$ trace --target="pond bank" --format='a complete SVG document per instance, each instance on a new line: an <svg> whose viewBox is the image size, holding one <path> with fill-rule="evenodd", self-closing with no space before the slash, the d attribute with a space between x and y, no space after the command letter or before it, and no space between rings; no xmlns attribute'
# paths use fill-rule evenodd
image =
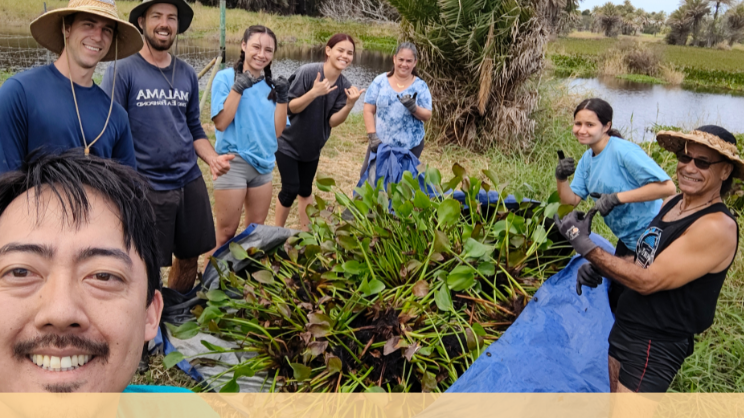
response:
<svg viewBox="0 0 744 418"><path fill-rule="evenodd" d="M226 43L239 44L244 30L250 25L261 24L274 30L280 44L292 44L313 46L324 44L331 35L338 32L349 33L357 42L357 48L391 53L395 46L399 35L398 24L383 24L348 22L337 22L330 19L301 16L282 16L259 12L258 13L235 9L228 9L226 15ZM4 0L0 6L0 29L28 30L29 23L43 12L43 4L35 2L27 2L23 0ZM204 39L219 43L219 26L220 17L219 8L203 6L199 3L191 3L194 13L194 19L190 28L183 36L189 39ZM141 2L120 0L116 2L120 16L127 19L131 10ZM48 10L66 7L68 0L46 0Z"/></svg>

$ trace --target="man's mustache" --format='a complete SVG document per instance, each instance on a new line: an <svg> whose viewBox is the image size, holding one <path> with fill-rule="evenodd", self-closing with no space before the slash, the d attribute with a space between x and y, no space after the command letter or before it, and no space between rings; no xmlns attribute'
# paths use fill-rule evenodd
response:
<svg viewBox="0 0 744 418"><path fill-rule="evenodd" d="M74 335L69 335L47 334L30 340L24 341L14 344L13 349L13 355L18 361L26 358L35 351L43 348L50 347L61 349L72 347L79 349L83 352L101 358L104 362L107 361L109 354L109 345L104 342L96 342L89 339Z"/></svg>

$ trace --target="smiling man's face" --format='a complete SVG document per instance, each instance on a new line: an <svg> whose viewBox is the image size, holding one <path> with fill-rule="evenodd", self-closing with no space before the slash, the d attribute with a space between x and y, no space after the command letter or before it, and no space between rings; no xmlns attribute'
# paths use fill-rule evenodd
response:
<svg viewBox="0 0 744 418"><path fill-rule="evenodd" d="M97 193L86 188L90 206L87 221L83 219L78 227L72 225L70 216L64 217L61 203L44 187L37 207L33 191L23 194L14 200L0 216L0 303L4 313L4 323L0 331L0 392L122 392L135 372L145 342L155 338L162 308L162 296L157 290L151 304L147 305L147 276L145 264L133 247L126 248L117 209Z"/></svg>

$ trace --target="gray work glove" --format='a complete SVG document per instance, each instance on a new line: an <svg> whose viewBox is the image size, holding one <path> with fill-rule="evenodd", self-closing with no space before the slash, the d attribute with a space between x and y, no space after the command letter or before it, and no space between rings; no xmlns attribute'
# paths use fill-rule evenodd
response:
<svg viewBox="0 0 744 418"><path fill-rule="evenodd" d="M290 83L284 76L281 76L274 80L273 80L276 97L276 103L288 103L289 99L288 98Z"/></svg>
<svg viewBox="0 0 744 418"><path fill-rule="evenodd" d="M259 82L263 80L263 76L258 78L254 78L249 72L244 72L236 75L232 90L242 95L243 91L251 87Z"/></svg>
<svg viewBox="0 0 744 418"><path fill-rule="evenodd" d="M412 96L411 96L407 94L403 96L397 95L397 96L399 100L411 114L415 114L417 107L416 102L417 92Z"/></svg>
<svg viewBox="0 0 744 418"><path fill-rule="evenodd" d="M554 219L556 225L561 233L578 253L585 256L594 249L597 248L597 244L592 241L590 237L592 220L597 211L597 207L592 207L586 215L582 212L573 210L561 220L556 213Z"/></svg>
<svg viewBox="0 0 744 418"><path fill-rule="evenodd" d="M577 276L576 291L579 296L582 295L582 291L581 286L587 286L593 288L595 288L603 282L603 278L601 274L594 267L591 263L584 263L578 270Z"/></svg>
<svg viewBox="0 0 744 418"><path fill-rule="evenodd" d="M569 157L568 158L560 159L555 171L555 176L557 180L562 181L567 181L568 177L574 174L575 170L575 163L573 158Z"/></svg>
<svg viewBox="0 0 744 418"><path fill-rule="evenodd" d="M372 133L368 133L369 146L370 152L376 152L378 148L381 143L381 141L375 131Z"/></svg>
<svg viewBox="0 0 744 418"><path fill-rule="evenodd" d="M590 196L596 198L595 207L604 218L617 206L622 204L619 200L618 193L605 194L595 193L591 193Z"/></svg>

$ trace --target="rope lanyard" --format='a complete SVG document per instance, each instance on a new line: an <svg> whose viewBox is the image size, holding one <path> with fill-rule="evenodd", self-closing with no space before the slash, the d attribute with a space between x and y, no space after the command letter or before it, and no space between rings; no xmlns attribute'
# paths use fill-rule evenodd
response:
<svg viewBox="0 0 744 418"><path fill-rule="evenodd" d="M66 35L66 26L63 18L62 23L64 48L67 60L70 83L74 101L77 116L82 137L85 146L84 151L85 155L89 155L91 147L101 138L105 131L109 122L114 102L116 78L116 67L118 56L118 40L117 31L114 31L115 52L114 69L113 80L111 94L111 102L107 117L103 128L97 137L89 144L87 142L84 131L78 105L74 85L72 79L72 73L69 55L69 49L67 48Z"/></svg>

